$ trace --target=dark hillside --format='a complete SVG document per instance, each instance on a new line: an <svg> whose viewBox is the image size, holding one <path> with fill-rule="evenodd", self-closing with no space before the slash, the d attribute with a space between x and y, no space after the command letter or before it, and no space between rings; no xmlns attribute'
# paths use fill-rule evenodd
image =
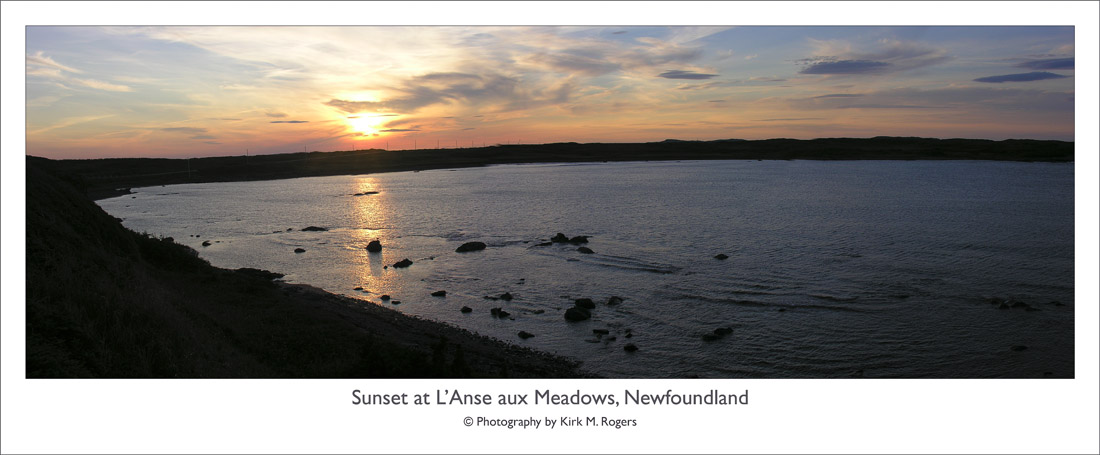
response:
<svg viewBox="0 0 1100 455"><path fill-rule="evenodd" d="M408 317L394 311L328 294L312 288L273 282L271 273L253 270L231 271L212 267L184 245L127 230L52 169L53 161L27 158L26 377L191 378L216 377L554 377L579 375L572 363L432 322Z"/></svg>

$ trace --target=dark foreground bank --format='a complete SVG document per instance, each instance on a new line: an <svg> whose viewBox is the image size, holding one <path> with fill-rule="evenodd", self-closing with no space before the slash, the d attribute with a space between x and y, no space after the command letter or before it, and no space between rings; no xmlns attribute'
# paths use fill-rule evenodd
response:
<svg viewBox="0 0 1100 455"><path fill-rule="evenodd" d="M807 140L781 139L760 140L668 141L649 143L564 143L533 145L510 145L474 148L407 150L397 151L369 150L182 159L121 159L63 160L56 163L59 171L75 176L91 197L100 198L118 194L119 188L185 183L256 180L484 166L490 164L561 162L744 159L869 160L980 160L1069 162L1074 160L1073 142L1041 140L1010 140L942 139L899 137L878 137L868 139L834 138Z"/></svg>
<svg viewBox="0 0 1100 455"><path fill-rule="evenodd" d="M170 238L158 238L130 231L88 199L80 177L58 171L56 162L35 158L27 158L27 225L26 374L28 378L85 377L129 378L466 377L583 377L575 362L490 339L451 326L407 316L392 310L341 297L307 286L285 284L272 280L278 275L258 270L228 270L216 268Z"/></svg>

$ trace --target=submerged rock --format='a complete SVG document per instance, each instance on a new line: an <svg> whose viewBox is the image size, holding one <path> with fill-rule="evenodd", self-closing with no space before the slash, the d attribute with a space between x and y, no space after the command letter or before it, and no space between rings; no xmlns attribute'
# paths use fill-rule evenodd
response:
<svg viewBox="0 0 1100 455"><path fill-rule="evenodd" d="M519 331L518 336L522 339L526 339L536 336L526 331Z"/></svg>
<svg viewBox="0 0 1100 455"><path fill-rule="evenodd" d="M1024 345L1015 345L1011 347L1012 352L1013 351L1017 351L1015 352L1023 351L1028 349L1028 347Z"/></svg>
<svg viewBox="0 0 1100 455"><path fill-rule="evenodd" d="M585 247L578 247L577 251L584 254L592 254L595 252L589 248Z"/></svg>
<svg viewBox="0 0 1100 455"><path fill-rule="evenodd" d="M458 252L466 252L483 250L486 248L486 244L482 242L469 242L465 243L458 247L455 251Z"/></svg>
<svg viewBox="0 0 1100 455"><path fill-rule="evenodd" d="M374 240L369 242L366 248L368 252L382 252L382 246L379 240Z"/></svg>
<svg viewBox="0 0 1100 455"><path fill-rule="evenodd" d="M564 235L564 234L559 232L554 236L550 239L552 243L565 243L569 241L569 238Z"/></svg>
<svg viewBox="0 0 1100 455"><path fill-rule="evenodd" d="M359 286L356 287L352 289L358 291L363 291L364 289L363 287Z"/></svg>
<svg viewBox="0 0 1100 455"><path fill-rule="evenodd" d="M383 295L381 295L380 298L381 300L386 301L390 300L391 297L389 295L385 294Z"/></svg>
<svg viewBox="0 0 1100 455"><path fill-rule="evenodd" d="M597 335L607 335L610 333L608 329L593 329L592 332Z"/></svg>
<svg viewBox="0 0 1100 455"><path fill-rule="evenodd" d="M569 239L569 243L575 244L579 244L588 243L588 236L576 236Z"/></svg>
<svg viewBox="0 0 1100 455"><path fill-rule="evenodd" d="M581 321L586 320L591 318L591 312L583 307L571 307L566 310L564 316L566 320L571 321Z"/></svg>
<svg viewBox="0 0 1100 455"><path fill-rule="evenodd" d="M538 247L552 246L553 242L543 242L535 245L533 246Z"/></svg>
<svg viewBox="0 0 1100 455"><path fill-rule="evenodd" d="M293 251L296 253L304 253L306 250L302 248L297 248Z"/></svg>
<svg viewBox="0 0 1100 455"><path fill-rule="evenodd" d="M591 310L596 308L595 303L591 299L587 298L582 298L580 299L576 299L574 303L575 306Z"/></svg>
<svg viewBox="0 0 1100 455"><path fill-rule="evenodd" d="M202 242L201 246L206 247L210 246L211 244L211 242L207 240Z"/></svg>
<svg viewBox="0 0 1100 455"><path fill-rule="evenodd" d="M431 293L431 296L436 297L445 297L446 295L446 291L444 290L440 290Z"/></svg>
<svg viewBox="0 0 1100 455"><path fill-rule="evenodd" d="M723 327L721 328L716 328L713 332L715 335L722 336L728 335L733 333L733 329L728 327Z"/></svg>
<svg viewBox="0 0 1100 455"><path fill-rule="evenodd" d="M313 226L309 226L300 230L305 231L327 231L328 229L323 227Z"/></svg>
<svg viewBox="0 0 1100 455"><path fill-rule="evenodd" d="M493 308L489 311L494 317L501 318L505 318L511 315L509 313L501 308L497 307L499 308Z"/></svg>
<svg viewBox="0 0 1100 455"><path fill-rule="evenodd" d="M401 301L399 300L392 300L390 304L397 305L401 304Z"/></svg>
<svg viewBox="0 0 1100 455"><path fill-rule="evenodd" d="M719 254L713 257L716 259L721 260L725 260L729 258L729 256L725 254Z"/></svg>
<svg viewBox="0 0 1100 455"><path fill-rule="evenodd" d="M624 345L623 349L627 352L635 352L639 349L636 345L632 343L627 343L629 344Z"/></svg>
<svg viewBox="0 0 1100 455"><path fill-rule="evenodd" d="M617 296L613 296L608 299L607 304L608 305L617 305L622 303L623 299Z"/></svg>
<svg viewBox="0 0 1100 455"><path fill-rule="evenodd" d="M413 264L413 262L407 258L406 258L394 264L393 263L393 267L398 268L406 268Z"/></svg>
<svg viewBox="0 0 1100 455"><path fill-rule="evenodd" d="M508 292L502 293L499 297L500 300L509 301L513 300L513 295Z"/></svg>
<svg viewBox="0 0 1100 455"><path fill-rule="evenodd" d="M710 333L702 335L702 340L705 341L714 341L719 340L720 336Z"/></svg>
<svg viewBox="0 0 1100 455"><path fill-rule="evenodd" d="M470 307L467 306L463 306L460 311L463 313L469 313L473 311Z"/></svg>

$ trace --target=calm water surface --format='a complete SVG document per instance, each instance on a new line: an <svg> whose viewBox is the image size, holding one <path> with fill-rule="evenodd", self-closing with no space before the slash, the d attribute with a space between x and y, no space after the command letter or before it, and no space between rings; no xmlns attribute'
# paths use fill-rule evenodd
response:
<svg viewBox="0 0 1100 455"><path fill-rule="evenodd" d="M288 282L304 283L512 342L581 360L585 368L610 377L1051 377L1074 376L1074 173L1072 164L986 162L814 161L691 161L681 162L513 165L466 169L140 188L132 195L100 201L100 205L134 231L174 237L220 268L254 267L285 273ZM562 315L576 297L596 300L592 320L570 323ZM556 233L587 235L594 254L580 254L575 245L538 246ZM991 298L1023 301L1036 310L997 308ZM485 251L456 253L454 249L466 241L485 241ZM702 336L724 326L733 333L708 342ZM375 238L384 244L382 253L368 253L364 247ZM485 299L507 292L516 297L510 302ZM500 307L512 316L494 319L489 310ZM414 265L398 270L392 264L407 257ZM606 306L609 296L622 296L623 304ZM328 228L324 233L299 230L310 225ZM536 336L522 341L516 334L522 329ZM637 353L624 352L627 342L638 346ZM383 293L402 304L381 303ZM429 295L446 289L445 298Z"/></svg>

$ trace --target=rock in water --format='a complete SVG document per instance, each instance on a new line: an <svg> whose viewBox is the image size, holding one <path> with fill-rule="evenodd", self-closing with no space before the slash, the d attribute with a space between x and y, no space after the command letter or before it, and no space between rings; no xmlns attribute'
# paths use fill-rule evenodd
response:
<svg viewBox="0 0 1100 455"><path fill-rule="evenodd" d="M720 260L724 260L729 258L729 256L724 254L719 254L715 256L714 257L714 258Z"/></svg>
<svg viewBox="0 0 1100 455"><path fill-rule="evenodd" d="M722 328L718 328L713 331L713 334L719 336L723 336L727 335L732 334L733 330L733 329L728 327L724 327Z"/></svg>
<svg viewBox="0 0 1100 455"><path fill-rule="evenodd" d="M702 336L702 340L710 342L711 341L715 341L721 338L717 335L713 334L705 334Z"/></svg>
<svg viewBox="0 0 1100 455"><path fill-rule="evenodd" d="M463 313L469 313L473 311L470 307L464 306L463 306L460 311Z"/></svg>
<svg viewBox="0 0 1100 455"><path fill-rule="evenodd" d="M527 339L533 337L534 337L534 335L525 331L521 331L517 335L522 339Z"/></svg>
<svg viewBox="0 0 1100 455"><path fill-rule="evenodd" d="M446 291L444 290L440 290L431 293L431 296L436 297L445 297L446 295Z"/></svg>
<svg viewBox="0 0 1100 455"><path fill-rule="evenodd" d="M629 344L624 345L623 349L627 352L635 352L639 349L638 348L635 344L631 343L627 343Z"/></svg>
<svg viewBox="0 0 1100 455"><path fill-rule="evenodd" d="M1015 345L1010 349L1013 351L1020 352L1018 351L1023 351L1028 349L1028 347L1023 345Z"/></svg>
<svg viewBox="0 0 1100 455"><path fill-rule="evenodd" d="M587 298L583 298L579 299L576 299L574 303L576 307L584 308L589 310L597 308L595 304L591 299Z"/></svg>
<svg viewBox="0 0 1100 455"><path fill-rule="evenodd" d="M564 315L565 319L569 321L581 321L586 320L591 318L591 313L586 309L582 307L572 307L567 309Z"/></svg>
<svg viewBox="0 0 1100 455"><path fill-rule="evenodd" d="M551 238L551 242L558 243L565 243L569 241L569 238L564 235L564 234L559 232L555 236Z"/></svg>
<svg viewBox="0 0 1100 455"><path fill-rule="evenodd" d="M623 299L617 296L613 296L608 299L607 304L608 305L617 305L622 303Z"/></svg>
<svg viewBox="0 0 1100 455"><path fill-rule="evenodd" d="M385 294L380 296L380 300L385 301L386 301L390 300L391 296Z"/></svg>
<svg viewBox="0 0 1100 455"><path fill-rule="evenodd" d="M577 251L584 254L592 254L595 252L589 248L585 247L578 247Z"/></svg>
<svg viewBox="0 0 1100 455"><path fill-rule="evenodd" d="M382 246L379 240L373 240L367 245L366 250L369 252L381 252L382 248Z"/></svg>
<svg viewBox="0 0 1100 455"><path fill-rule="evenodd" d="M211 245L211 242L207 240L208 241L203 241L201 245L204 247L207 247Z"/></svg>
<svg viewBox="0 0 1100 455"><path fill-rule="evenodd" d="M313 226L309 226L300 230L305 231L327 231L328 229L323 227Z"/></svg>
<svg viewBox="0 0 1100 455"><path fill-rule="evenodd" d="M306 250L302 248L297 248L293 251L296 253L304 253Z"/></svg>
<svg viewBox="0 0 1100 455"><path fill-rule="evenodd" d="M398 268L406 268L413 264L413 262L407 258L404 259L394 264L393 267Z"/></svg>
<svg viewBox="0 0 1100 455"><path fill-rule="evenodd" d="M466 252L483 250L486 248L486 244L482 242L478 242L469 242L465 243L458 247L455 251L458 252Z"/></svg>
<svg viewBox="0 0 1100 455"><path fill-rule="evenodd" d="M502 293L499 297L500 300L509 301L513 300L513 295L508 292Z"/></svg>
<svg viewBox="0 0 1100 455"><path fill-rule="evenodd" d="M569 243L576 244L588 243L588 236L576 236L569 239Z"/></svg>

